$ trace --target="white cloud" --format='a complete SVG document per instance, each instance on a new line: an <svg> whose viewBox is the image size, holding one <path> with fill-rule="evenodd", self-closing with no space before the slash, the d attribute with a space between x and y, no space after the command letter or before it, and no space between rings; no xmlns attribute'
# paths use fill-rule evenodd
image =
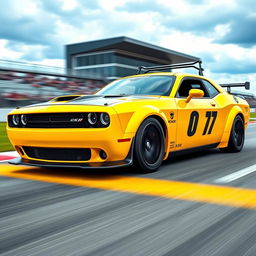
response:
<svg viewBox="0 0 256 256"><path fill-rule="evenodd" d="M9 28L0 33L0 58L12 59L28 61L44 64L64 66L64 45L79 42L118 36L126 36L202 58L206 69L206 74L214 78L217 82L238 81L250 80L252 84L255 83L256 63L256 47L246 48L242 45L232 43L222 44L217 41L231 33L233 19L239 19L242 15L254 18L255 13L247 1L243 0L243 5L237 0L205 0L200 1L186 0L154 0L126 0L122 1L116 0L100 0L96 1L82 0L25 0L21 3L17 0L4 1L5 6L0 11L0 22Z"/></svg>
<svg viewBox="0 0 256 256"><path fill-rule="evenodd" d="M64 59L43 59L40 61L33 61L30 63L36 64L49 66L56 67L65 68L65 63Z"/></svg>
<svg viewBox="0 0 256 256"><path fill-rule="evenodd" d="M61 20L60 20L56 22L56 33L57 34L53 35L54 40L58 43L60 47L64 47L64 44L68 44L86 41L93 40L96 38L99 38L102 32L99 25L97 20L93 21L89 21L88 23L82 24L78 27L73 26L69 24L65 23Z"/></svg>
<svg viewBox="0 0 256 256"><path fill-rule="evenodd" d="M77 1L75 0L59 0L62 6L62 9L65 10L74 10L78 5Z"/></svg>
<svg viewBox="0 0 256 256"><path fill-rule="evenodd" d="M2 40L4 39L0 40L0 58L3 59L8 59L13 60L18 59L24 54L20 51L16 51L12 50L7 47L8 41L9 40Z"/></svg>
<svg viewBox="0 0 256 256"><path fill-rule="evenodd" d="M216 35L222 37L226 35L230 30L230 25L229 23L227 24L222 24L215 26L214 31Z"/></svg>

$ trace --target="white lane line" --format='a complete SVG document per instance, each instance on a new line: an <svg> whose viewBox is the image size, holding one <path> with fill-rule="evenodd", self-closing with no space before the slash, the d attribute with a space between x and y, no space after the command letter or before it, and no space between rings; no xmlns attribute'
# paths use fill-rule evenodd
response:
<svg viewBox="0 0 256 256"><path fill-rule="evenodd" d="M228 183L238 179L254 172L256 172L256 164L253 165L248 167L241 170L228 175L222 177L215 180L216 183Z"/></svg>

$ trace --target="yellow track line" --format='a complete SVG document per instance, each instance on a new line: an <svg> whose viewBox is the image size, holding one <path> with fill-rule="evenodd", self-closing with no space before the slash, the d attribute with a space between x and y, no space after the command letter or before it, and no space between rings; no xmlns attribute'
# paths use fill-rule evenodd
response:
<svg viewBox="0 0 256 256"><path fill-rule="evenodd" d="M4 165L0 165L0 176L6 176L16 178L26 179L47 182L64 184L68 185L95 188L115 191L132 193L144 195L161 197L173 199L177 199L193 201L206 203L210 203L236 207L248 208L252 209L256 208L256 190L211 185L165 180L160 180L147 178L106 175L89 175L81 171L77 172L71 169L63 170L63 172L60 170L56 171L31 167Z"/></svg>

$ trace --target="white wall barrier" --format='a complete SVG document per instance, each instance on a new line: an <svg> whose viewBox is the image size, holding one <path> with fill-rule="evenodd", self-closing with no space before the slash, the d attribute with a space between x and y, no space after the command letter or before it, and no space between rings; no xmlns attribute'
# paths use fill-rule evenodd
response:
<svg viewBox="0 0 256 256"><path fill-rule="evenodd" d="M250 108L250 112L252 113L256 113L256 108Z"/></svg>
<svg viewBox="0 0 256 256"><path fill-rule="evenodd" d="M8 109L10 108L6 109L0 109L0 122L6 122L7 118L7 114L13 109Z"/></svg>

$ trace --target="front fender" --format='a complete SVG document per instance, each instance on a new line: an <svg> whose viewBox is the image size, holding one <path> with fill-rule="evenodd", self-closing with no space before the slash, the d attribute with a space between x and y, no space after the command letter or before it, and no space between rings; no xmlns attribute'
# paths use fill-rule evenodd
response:
<svg viewBox="0 0 256 256"><path fill-rule="evenodd" d="M132 116L126 128L125 133L136 133L138 129L141 124L147 117L155 115L156 116L160 117L164 122L166 127L164 128L168 127L168 121L166 117L163 112L159 111L161 110L153 106L143 106L143 107L136 111Z"/></svg>
<svg viewBox="0 0 256 256"><path fill-rule="evenodd" d="M129 122L126 129L125 134L132 134L134 137L139 127L143 121L147 118L151 116L158 116L159 119L160 117L162 121L161 124L165 123L164 124L165 127L163 127L165 134L166 139L165 140L165 155L164 159L166 159L168 155L168 149L167 147L169 139L168 136L168 121L164 113L157 108L152 106L143 106L142 108L134 113Z"/></svg>
<svg viewBox="0 0 256 256"><path fill-rule="evenodd" d="M229 113L229 115L227 119L223 134L221 141L221 142L218 147L221 148L227 147L228 145L229 140L232 127L233 123L233 122L235 118L238 114L242 114L243 116L243 112L242 109L238 106L234 106Z"/></svg>

